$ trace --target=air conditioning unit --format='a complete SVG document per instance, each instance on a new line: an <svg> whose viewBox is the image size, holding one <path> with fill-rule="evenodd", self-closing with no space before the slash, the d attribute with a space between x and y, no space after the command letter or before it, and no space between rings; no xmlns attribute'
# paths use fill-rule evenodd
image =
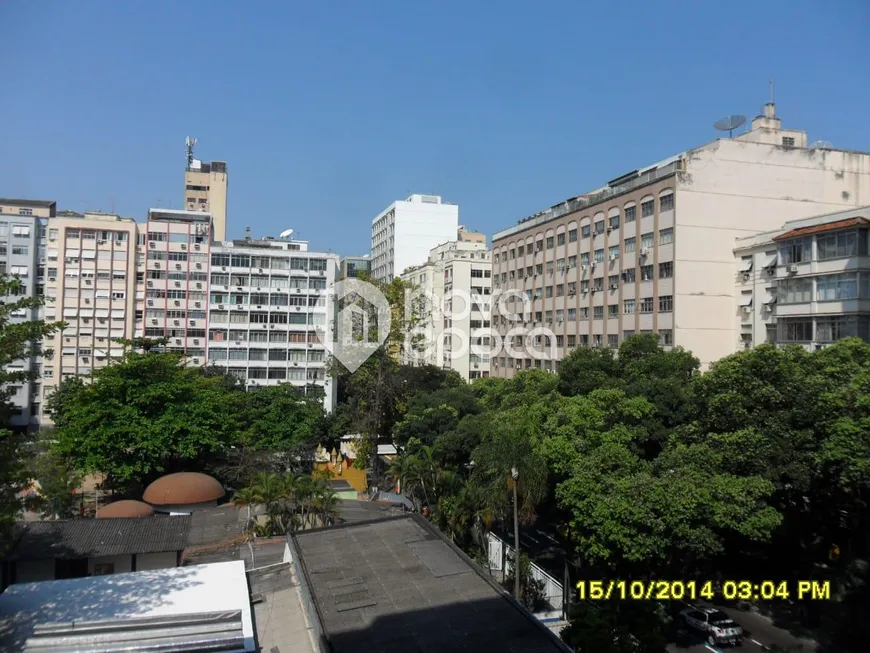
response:
<svg viewBox="0 0 870 653"><path fill-rule="evenodd" d="M198 357L194 357L192 360L193 363L195 364L199 364L200 361Z"/></svg>
<svg viewBox="0 0 870 653"><path fill-rule="evenodd" d="M788 271L790 274L794 274L798 272L798 267L796 264L792 264L788 266Z"/></svg>
<svg viewBox="0 0 870 653"><path fill-rule="evenodd" d="M196 288L200 289L202 288L202 284L201 282L197 282L196 284Z"/></svg>
<svg viewBox="0 0 870 653"><path fill-rule="evenodd" d="M235 343L234 344L238 346L241 345L241 341L235 341Z"/></svg>
<svg viewBox="0 0 870 653"><path fill-rule="evenodd" d="M84 301L85 304L90 304L91 302L92 301L88 298L85 298Z"/></svg>
<svg viewBox="0 0 870 653"><path fill-rule="evenodd" d="M593 287L592 289L591 287L591 292L594 293L598 290L597 289Z"/></svg>
<svg viewBox="0 0 870 653"><path fill-rule="evenodd" d="M93 283L91 279L85 279L85 284L88 285L92 285L92 283Z"/></svg>
<svg viewBox="0 0 870 653"><path fill-rule="evenodd" d="M199 345L199 339L194 339L193 342L194 345Z"/></svg>
<svg viewBox="0 0 870 653"><path fill-rule="evenodd" d="M262 274L263 273L263 269L261 267L259 270L258 268L258 272Z"/></svg>
<svg viewBox="0 0 870 653"><path fill-rule="evenodd" d="M596 261L591 261L590 264L590 268L592 268L594 269L596 265Z"/></svg>
<svg viewBox="0 0 870 653"><path fill-rule="evenodd" d="M178 288L182 287L181 286L181 282L180 281L176 281L175 283L175 287Z"/></svg>
<svg viewBox="0 0 870 653"><path fill-rule="evenodd" d="M156 242L152 241L149 242L149 247L153 249L156 248Z"/></svg>
<svg viewBox="0 0 870 653"><path fill-rule="evenodd" d="M175 300L174 303L175 306L181 306L181 304L180 300Z"/></svg>
<svg viewBox="0 0 870 653"><path fill-rule="evenodd" d="M179 326L180 324L180 320L176 319L172 321L175 326Z"/></svg>
<svg viewBox="0 0 870 653"><path fill-rule="evenodd" d="M219 303L218 308L219 310L223 310L224 309L224 305L220 304Z"/></svg>
<svg viewBox="0 0 870 653"><path fill-rule="evenodd" d="M772 276L776 274L776 270L775 267L769 267L767 270L768 275L771 276Z"/></svg>
<svg viewBox="0 0 870 653"><path fill-rule="evenodd" d="M158 324L158 320L155 318L154 317L151 321L151 323L155 325Z"/></svg>
<svg viewBox="0 0 870 653"><path fill-rule="evenodd" d="M187 249L187 245L182 243L180 247L182 251L188 250Z"/></svg>
<svg viewBox="0 0 870 653"><path fill-rule="evenodd" d="M159 268L161 267L161 263L157 261L155 261L154 264L155 268Z"/></svg>
<svg viewBox="0 0 870 653"><path fill-rule="evenodd" d="M752 311L752 307L750 306L744 306L743 309L744 314L750 314Z"/></svg>
<svg viewBox="0 0 870 653"><path fill-rule="evenodd" d="M615 290L618 289L618 284L611 284L610 288L611 290Z"/></svg>
<svg viewBox="0 0 870 653"><path fill-rule="evenodd" d="M57 280L57 278L55 277L49 277L48 280L50 282L56 282Z"/></svg>
<svg viewBox="0 0 870 653"><path fill-rule="evenodd" d="M751 273L744 273L742 276L743 280L746 281L750 280L751 275L749 274Z"/></svg>
<svg viewBox="0 0 870 653"><path fill-rule="evenodd" d="M190 319L189 322L190 326L194 326L196 325L196 321L194 319Z"/></svg>
<svg viewBox="0 0 870 653"><path fill-rule="evenodd" d="M641 248L640 252L640 256L644 257L648 255L648 248Z"/></svg>
<svg viewBox="0 0 870 653"><path fill-rule="evenodd" d="M154 281L150 280L146 282L148 287L153 287L153 282Z"/></svg>
<svg viewBox="0 0 870 653"><path fill-rule="evenodd" d="M152 306L154 305L154 301L151 299L147 300L147 306Z"/></svg>
<svg viewBox="0 0 870 653"><path fill-rule="evenodd" d="M198 244L194 244L194 249L196 250L200 250L200 245Z"/></svg>
<svg viewBox="0 0 870 653"><path fill-rule="evenodd" d="M611 255L610 257L610 261L613 262L617 260L617 255Z"/></svg>
<svg viewBox="0 0 870 653"><path fill-rule="evenodd" d="M227 267L226 266L222 266L221 269L221 271L225 272L227 271Z"/></svg>
<svg viewBox="0 0 870 653"><path fill-rule="evenodd" d="M175 268L176 270L180 270L182 269L182 265L180 263L176 263Z"/></svg>
<svg viewBox="0 0 870 653"><path fill-rule="evenodd" d="M609 234L612 232L612 227L608 226L606 229L606 233Z"/></svg>
<svg viewBox="0 0 870 653"><path fill-rule="evenodd" d="M568 296L574 296L576 295L576 291L569 291Z"/></svg>

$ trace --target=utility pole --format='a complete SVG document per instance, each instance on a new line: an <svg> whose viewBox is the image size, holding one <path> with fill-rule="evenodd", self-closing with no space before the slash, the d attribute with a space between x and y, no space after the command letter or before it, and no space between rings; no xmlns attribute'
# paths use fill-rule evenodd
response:
<svg viewBox="0 0 870 653"><path fill-rule="evenodd" d="M514 572L515 576L514 591L515 597L519 602L521 599L520 570L520 558L521 560L520 547L518 512L517 487L519 476L519 471L517 467L512 467L511 472L511 477L513 481L513 505L514 527L514 539L515 549Z"/></svg>

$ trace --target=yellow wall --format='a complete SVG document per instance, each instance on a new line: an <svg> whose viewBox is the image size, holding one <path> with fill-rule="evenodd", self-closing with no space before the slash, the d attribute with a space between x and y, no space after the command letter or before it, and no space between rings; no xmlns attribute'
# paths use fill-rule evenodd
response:
<svg viewBox="0 0 870 653"><path fill-rule="evenodd" d="M366 492L368 488L365 470L353 467L352 461L346 460L341 465L342 471L340 475L337 472L336 466L331 463L322 463L318 462L315 467L316 471L321 471L325 470L329 472L330 478L335 479L340 479L348 481L353 488L360 492Z"/></svg>

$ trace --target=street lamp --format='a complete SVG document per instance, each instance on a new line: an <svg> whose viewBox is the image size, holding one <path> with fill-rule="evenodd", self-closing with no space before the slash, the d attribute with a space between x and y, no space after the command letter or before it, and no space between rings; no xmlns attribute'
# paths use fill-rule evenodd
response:
<svg viewBox="0 0 870 653"><path fill-rule="evenodd" d="M520 577L520 543L519 534L518 511L517 488L519 476L519 470L515 467L511 467L511 477L513 481L513 503L514 525L514 536L515 550L514 569L515 577L514 590L515 598L519 601L521 600Z"/></svg>

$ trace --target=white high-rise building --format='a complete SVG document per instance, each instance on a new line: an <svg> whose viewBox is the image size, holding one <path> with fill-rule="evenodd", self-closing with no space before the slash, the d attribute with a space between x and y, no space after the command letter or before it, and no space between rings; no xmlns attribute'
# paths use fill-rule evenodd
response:
<svg viewBox="0 0 870 653"><path fill-rule="evenodd" d="M401 275L402 279L416 286L422 297L429 299L425 304L428 311L417 332L423 339L421 352L408 352L403 363L428 364L454 370L467 380L488 377L490 372L491 280L492 262L485 235L467 231L461 226L454 240L438 245L431 250L426 263L408 269Z"/></svg>
<svg viewBox="0 0 870 653"><path fill-rule="evenodd" d="M427 260L430 250L438 245L455 239L459 226L459 206L443 201L440 196L413 194L405 200L395 202L373 219L371 245L371 277L378 281L389 282L408 268Z"/></svg>

